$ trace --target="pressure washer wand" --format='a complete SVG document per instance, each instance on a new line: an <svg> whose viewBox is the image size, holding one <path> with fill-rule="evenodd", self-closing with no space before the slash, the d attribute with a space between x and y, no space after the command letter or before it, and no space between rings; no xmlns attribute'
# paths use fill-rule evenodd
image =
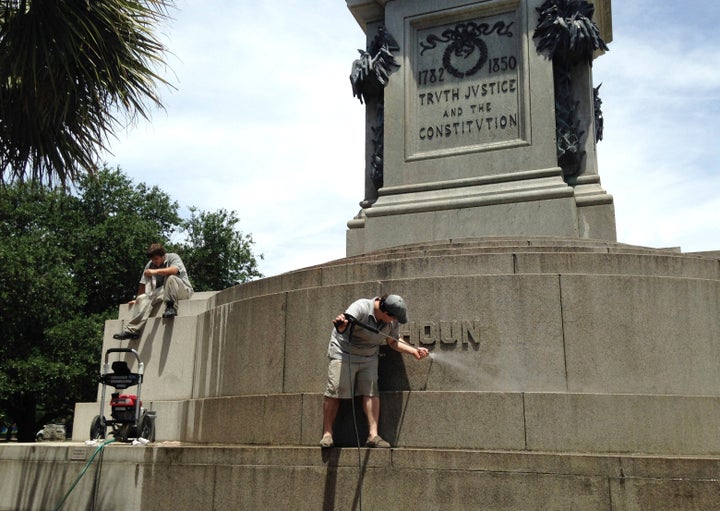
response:
<svg viewBox="0 0 720 511"><path fill-rule="evenodd" d="M353 316L347 313L343 313L344 317L348 320L348 322L356 326L358 326L374 333L393 340L407 345L411 347L415 348L415 346L402 339L393 337L393 336L380 332L380 330L372 326L362 322L358 320ZM343 323L339 322L333 322L336 328Z"/></svg>

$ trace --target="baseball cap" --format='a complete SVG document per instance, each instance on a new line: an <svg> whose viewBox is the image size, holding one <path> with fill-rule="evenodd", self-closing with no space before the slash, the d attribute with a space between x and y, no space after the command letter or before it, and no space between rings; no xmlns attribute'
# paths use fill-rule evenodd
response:
<svg viewBox="0 0 720 511"><path fill-rule="evenodd" d="M403 324L407 323L407 308L405 302L402 297L398 295L390 294L385 298L384 303L383 310L387 313L391 315L399 321L399 323Z"/></svg>

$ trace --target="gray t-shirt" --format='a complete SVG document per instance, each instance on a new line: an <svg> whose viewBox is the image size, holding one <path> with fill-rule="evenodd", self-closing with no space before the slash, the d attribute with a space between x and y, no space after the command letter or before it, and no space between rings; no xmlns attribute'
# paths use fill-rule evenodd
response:
<svg viewBox="0 0 720 511"><path fill-rule="evenodd" d="M144 274L144 270L151 269L166 268L172 266L178 267L178 273L177 275L185 285L189 291L193 290L187 271L179 255L175 253L166 253L164 265L158 266L152 265L152 261L148 261L141 276L140 283L147 286L150 285L153 289L161 287L164 284L165 276L158 275L151 277L146 277Z"/></svg>
<svg viewBox="0 0 720 511"><path fill-rule="evenodd" d="M356 325L348 324L348 328L341 334L333 327L327 354L330 359L342 359L344 355L362 359L377 356L380 344L384 343L387 337L399 338L399 323L394 320L390 323L386 323L376 320L373 313L375 297L371 299L360 299L354 302L346 309L346 313L351 315L361 322L379 330L379 334Z"/></svg>

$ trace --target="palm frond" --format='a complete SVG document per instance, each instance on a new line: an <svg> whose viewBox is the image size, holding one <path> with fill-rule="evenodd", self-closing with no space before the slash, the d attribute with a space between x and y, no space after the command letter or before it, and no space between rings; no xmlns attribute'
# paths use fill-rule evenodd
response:
<svg viewBox="0 0 720 511"><path fill-rule="evenodd" d="M4 0L0 5L0 182L36 181L64 184L76 181L81 174L94 172L100 155L119 126L136 121L138 117L149 118L152 107L163 107L157 87L161 84L171 85L155 70L164 64L165 47L154 37L154 27L166 18L172 0Z"/></svg>

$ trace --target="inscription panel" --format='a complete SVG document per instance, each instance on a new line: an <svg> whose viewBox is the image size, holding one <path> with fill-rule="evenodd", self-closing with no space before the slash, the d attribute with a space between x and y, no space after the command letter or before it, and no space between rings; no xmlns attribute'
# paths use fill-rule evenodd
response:
<svg viewBox="0 0 720 511"><path fill-rule="evenodd" d="M472 15L439 23L425 18L419 18L410 22L408 54L411 64L405 68L407 89L406 100L406 156L408 160L525 144L522 116L524 112L522 29L516 10Z"/></svg>

